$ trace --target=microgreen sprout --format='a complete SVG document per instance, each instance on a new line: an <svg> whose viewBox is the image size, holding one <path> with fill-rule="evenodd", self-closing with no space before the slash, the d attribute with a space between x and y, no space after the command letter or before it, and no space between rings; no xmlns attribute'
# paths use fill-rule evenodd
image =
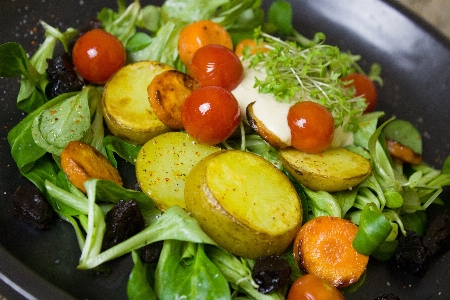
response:
<svg viewBox="0 0 450 300"><path fill-rule="evenodd" d="M361 97L354 97L353 91L342 84L341 78L356 70L355 65L360 56L355 56L341 52L338 47L324 44L325 37L322 33L318 33L308 46L299 46L296 42L282 40L257 29L255 33L256 44L263 44L268 51L259 51L254 55L245 55L244 59L249 61L249 68L265 71L267 75L265 79L256 79L255 87L262 93L272 93L278 101L295 102L305 100L313 101L325 106L332 114L335 120L335 127L344 126L344 130L354 130L357 122L356 117L362 113L366 106L365 99Z"/></svg>

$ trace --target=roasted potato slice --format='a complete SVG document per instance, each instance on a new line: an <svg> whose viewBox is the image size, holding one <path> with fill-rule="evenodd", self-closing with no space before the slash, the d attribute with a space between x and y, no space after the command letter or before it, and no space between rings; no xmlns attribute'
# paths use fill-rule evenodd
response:
<svg viewBox="0 0 450 300"><path fill-rule="evenodd" d="M203 158L214 152L218 151L221 149L212 145L201 144L197 142L185 132L168 132L153 138L143 145L137 157L136 164L136 177L141 188L156 204L160 209L165 210L172 206L177 205L185 209L184 192L185 180L193 166Z"/></svg>
<svg viewBox="0 0 450 300"><path fill-rule="evenodd" d="M357 185L363 181L371 172L371 163L366 159L360 155L343 148L332 148L318 154L309 154L293 148L289 148L278 151L285 168L301 183L309 189L316 191L322 190L330 192L345 190Z"/></svg>
<svg viewBox="0 0 450 300"><path fill-rule="evenodd" d="M199 85L194 78L187 74L177 70L168 70L156 76L152 81L148 87L148 92L149 102L155 113L163 123L173 129L178 130L184 129L181 119L181 110L187 96L193 91L199 87Z"/></svg>
<svg viewBox="0 0 450 300"><path fill-rule="evenodd" d="M191 171L186 179L184 194L187 209L197 220L204 231L223 248L234 254L248 258L255 258L268 255L283 253L295 237L302 223L302 209L299 197L291 182L284 174L263 158L252 153L235 150L223 150L214 153L201 160Z"/></svg>
<svg viewBox="0 0 450 300"><path fill-rule="evenodd" d="M114 74L106 84L104 88L102 103L105 120L110 131L115 135L129 142L141 145L153 137L171 130L168 126L161 122L150 105L148 99L147 88L155 76L167 70L174 69L168 65L153 61L141 61L127 65Z"/></svg>

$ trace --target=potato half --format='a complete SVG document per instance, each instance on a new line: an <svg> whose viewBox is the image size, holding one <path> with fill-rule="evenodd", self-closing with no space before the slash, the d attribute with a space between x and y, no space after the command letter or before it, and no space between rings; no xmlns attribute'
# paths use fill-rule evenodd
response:
<svg viewBox="0 0 450 300"><path fill-rule="evenodd" d="M153 137L166 132L170 131L170 128L161 122L154 112L149 103L148 97L147 88L155 76L167 70L173 69L171 66L153 61L141 61L127 65L114 74L106 84L104 88L102 103L105 120L108 127L112 134L132 143L141 145Z"/></svg>
<svg viewBox="0 0 450 300"><path fill-rule="evenodd" d="M142 191L152 198L160 209L165 210L172 206L177 205L185 209L184 192L185 180L191 169L203 158L214 152L221 150L214 146L198 143L186 133L182 132L168 132L153 138L143 145L138 154L136 162L136 176Z"/></svg>
<svg viewBox="0 0 450 300"><path fill-rule="evenodd" d="M330 192L345 190L357 185L363 181L371 172L371 163L366 159L360 155L343 148L336 148L330 149L318 154L309 154L293 148L289 148L278 151L284 166L299 182L309 189L316 191L322 190Z"/></svg>
<svg viewBox="0 0 450 300"><path fill-rule="evenodd" d="M185 196L186 208L197 220L204 231L223 248L236 255L248 258L255 258L268 255L281 254L287 248L298 232L302 222L302 209L299 197L291 182L284 174L263 158L252 153L235 150L224 150L212 154L200 161L190 172L185 183Z"/></svg>

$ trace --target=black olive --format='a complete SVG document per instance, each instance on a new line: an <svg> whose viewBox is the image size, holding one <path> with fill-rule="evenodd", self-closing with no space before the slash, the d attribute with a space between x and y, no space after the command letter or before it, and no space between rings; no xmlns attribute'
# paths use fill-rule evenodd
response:
<svg viewBox="0 0 450 300"><path fill-rule="evenodd" d="M273 255L271 256L266 256L258 258L255 263L252 273L252 276L255 282L259 285L258 290L261 293L266 294L279 289L283 287L287 283L291 273L292 269L290 265L288 260L282 257Z"/></svg>
<svg viewBox="0 0 450 300"><path fill-rule="evenodd" d="M108 249L133 236L143 230L145 226L145 222L141 213L138 203L134 200L127 201L121 200L106 214L105 220L106 224L105 236L103 237L102 250Z"/></svg>
<svg viewBox="0 0 450 300"><path fill-rule="evenodd" d="M19 186L16 190L11 196L11 200L13 204L15 214L18 218L37 229L43 229L48 228L53 218L54 214L53 208L49 204L43 195L37 187L33 185L29 184L24 186Z"/></svg>
<svg viewBox="0 0 450 300"><path fill-rule="evenodd" d="M398 240L399 244L392 258L391 259L392 263L388 264L396 270L413 274L413 275L422 276L426 273L427 268L430 262L441 254L449 250L450 248L450 217L446 211L444 211L432 216L432 218L425 231L425 232L422 238L415 232L407 230L407 236L399 235Z"/></svg>
<svg viewBox="0 0 450 300"><path fill-rule="evenodd" d="M141 260L145 263L149 263L156 262L159 258L163 245L163 241L159 241L152 243L145 246L141 248L140 256Z"/></svg>
<svg viewBox="0 0 450 300"><path fill-rule="evenodd" d="M407 231L406 237L401 234L398 238L398 246L396 250L392 259L394 263L390 265L400 271L403 271L420 276L424 275L426 271L430 258L429 253L426 248L422 245L421 239L416 232L411 231Z"/></svg>
<svg viewBox="0 0 450 300"><path fill-rule="evenodd" d="M422 243L428 250L433 257L437 256L449 250L450 248L450 216L446 212L442 212L437 214L427 227L423 237L422 238Z"/></svg>
<svg viewBox="0 0 450 300"><path fill-rule="evenodd" d="M80 91L84 85L83 80L78 77L68 53L63 53L63 54L52 59L47 59L47 67L46 71L49 82L46 88L46 94L49 99L51 99L59 95L64 93L71 92Z"/></svg>

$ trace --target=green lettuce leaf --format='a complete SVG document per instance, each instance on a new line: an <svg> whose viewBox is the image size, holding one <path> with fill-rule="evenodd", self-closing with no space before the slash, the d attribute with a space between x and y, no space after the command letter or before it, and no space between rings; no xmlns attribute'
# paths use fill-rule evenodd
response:
<svg viewBox="0 0 450 300"><path fill-rule="evenodd" d="M91 116L89 104L91 98L98 98L94 101L98 102L101 96L95 88L87 86L80 92L60 103L47 109L41 111L33 120L31 128L35 143L46 151L54 154L59 155L69 141L84 139L91 125Z"/></svg>
<svg viewBox="0 0 450 300"><path fill-rule="evenodd" d="M156 275L155 290L159 299L222 299L231 299L231 294L228 282L216 266L205 254L203 244L197 244L175 240L165 240L156 271Z"/></svg>

